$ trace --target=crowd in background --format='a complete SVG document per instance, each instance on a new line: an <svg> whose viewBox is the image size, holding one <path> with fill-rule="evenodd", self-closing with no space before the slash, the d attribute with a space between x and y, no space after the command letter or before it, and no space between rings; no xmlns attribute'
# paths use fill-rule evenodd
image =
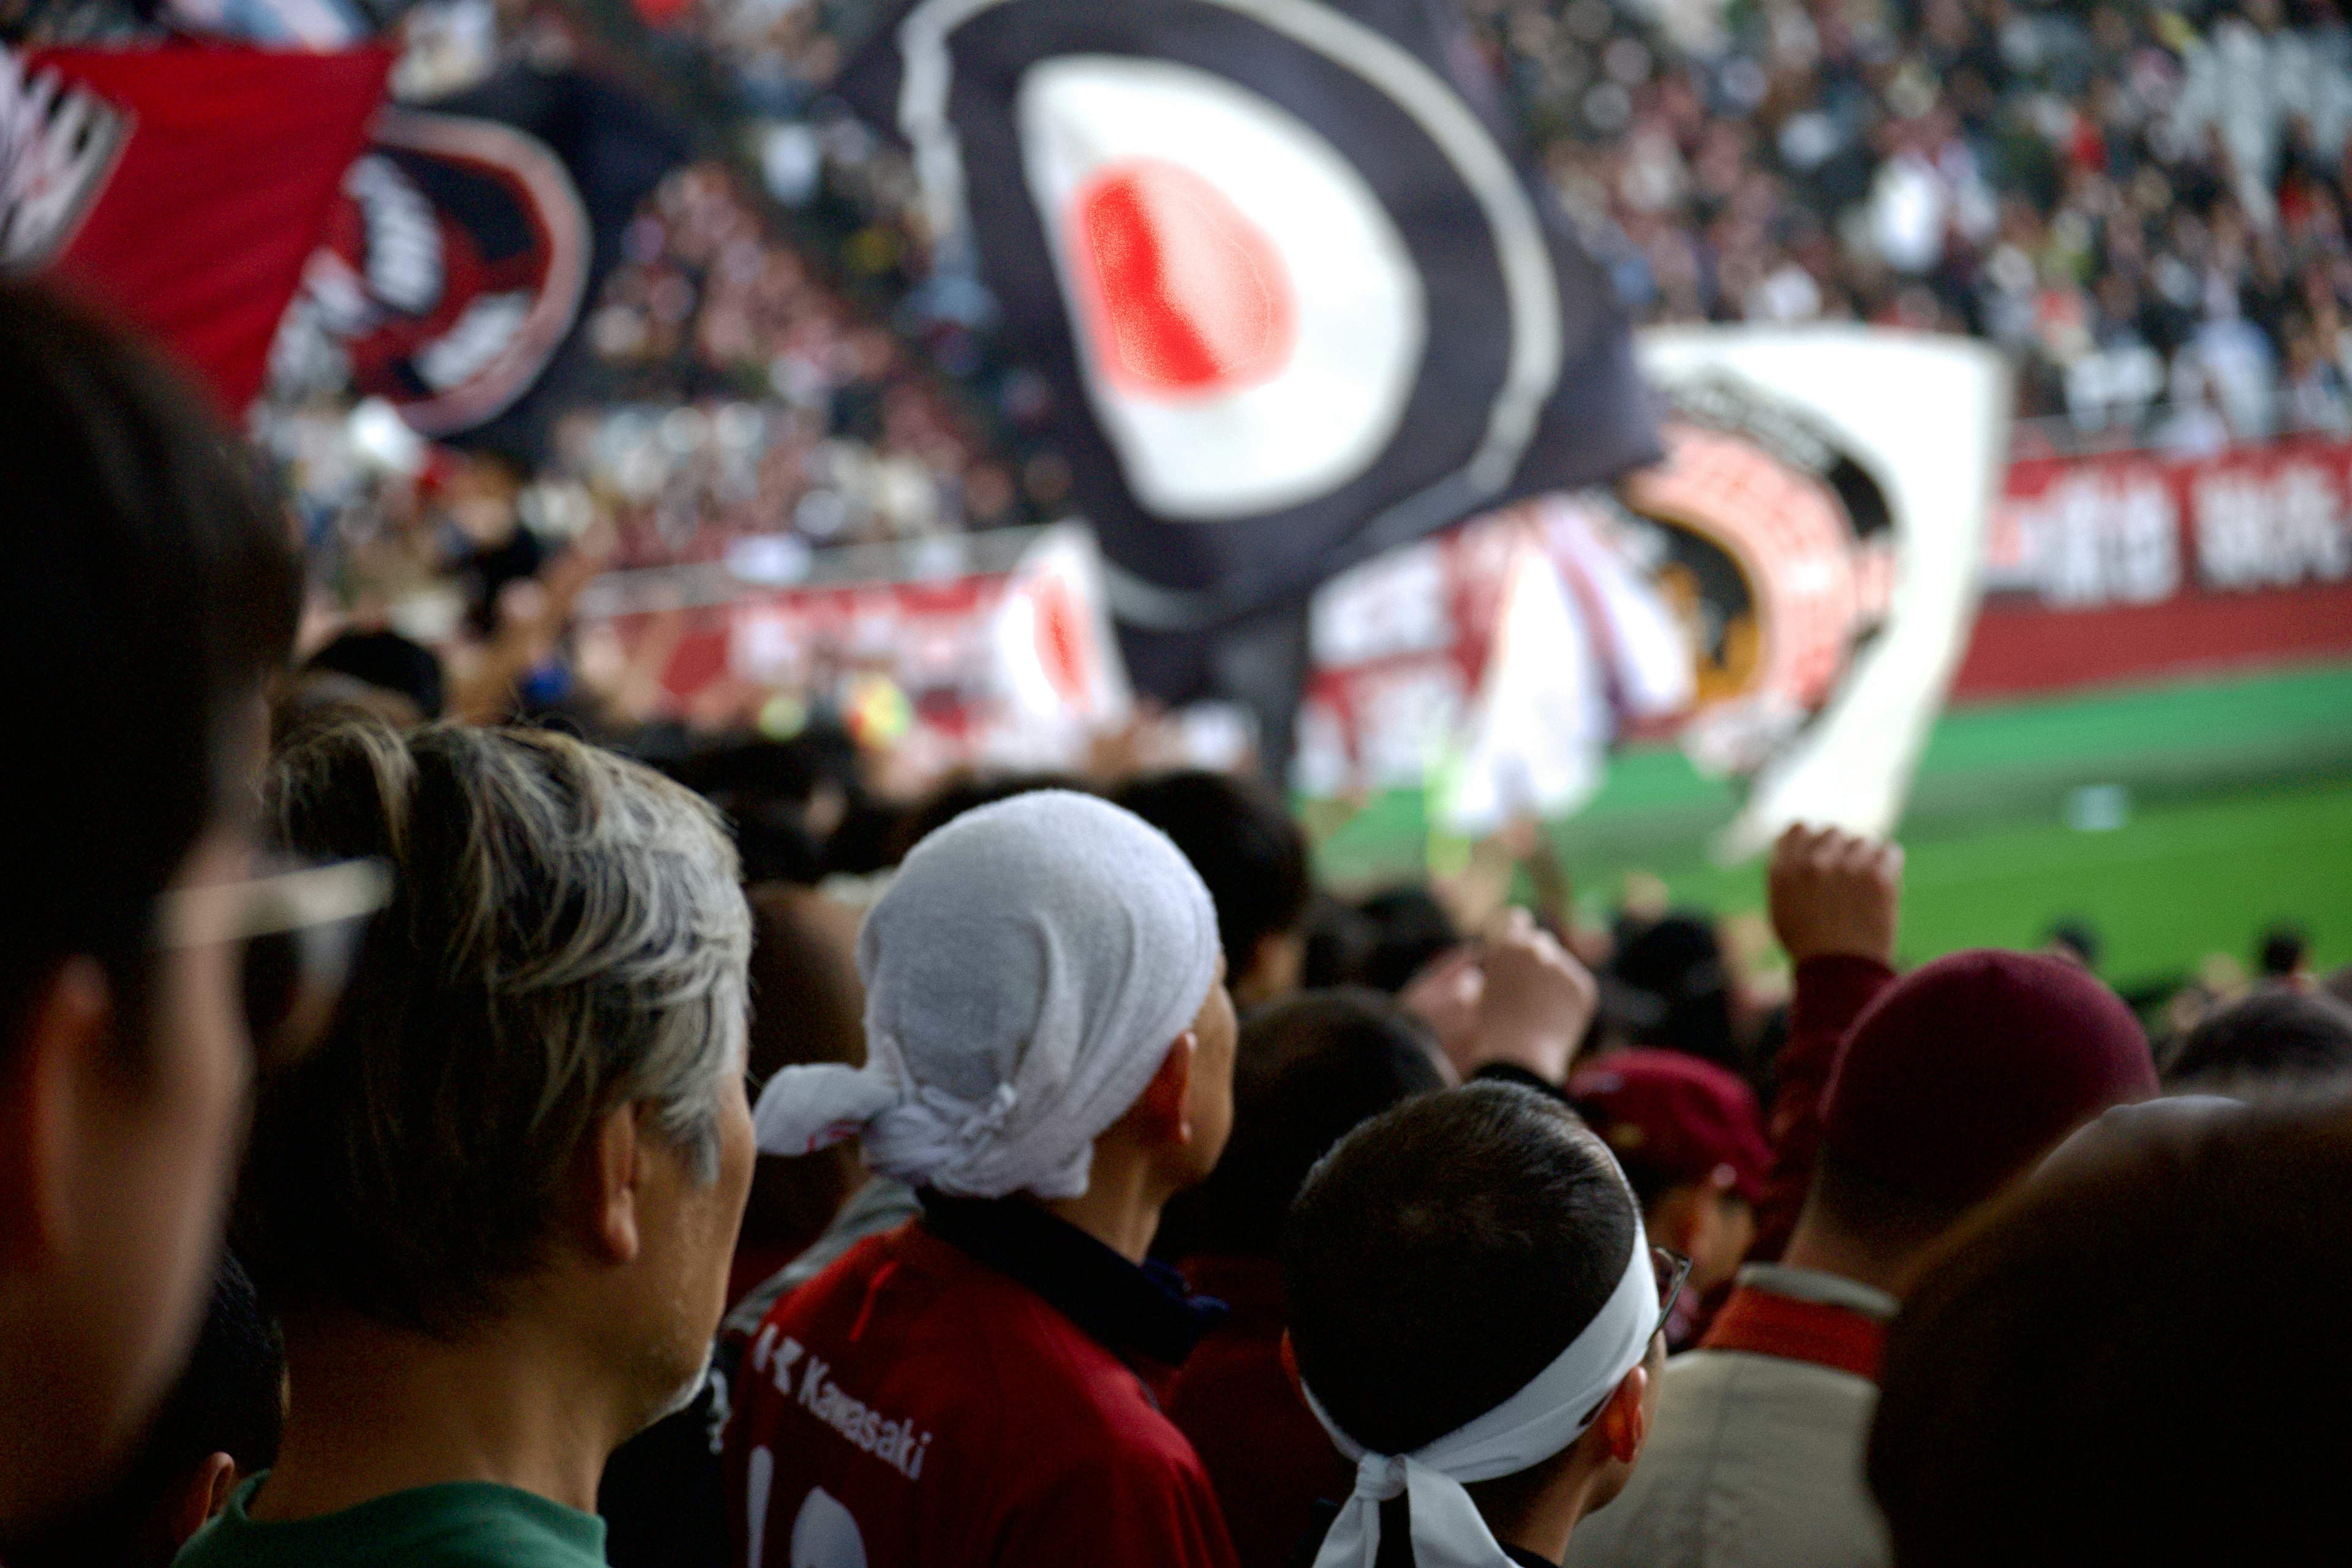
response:
<svg viewBox="0 0 2352 1568"><path fill-rule="evenodd" d="M1986 0L1517 4L1479 0L1467 12L1507 112L1637 321L1779 323L1842 319L1987 337L2017 364L2021 451L2093 441L2200 453L2284 433L2352 431L2345 146L2352 123L2352 37L2327 5L2103 5ZM898 542L1059 516L1070 474L1042 439L1051 413L1043 378L1003 359L991 333L992 304L964 252L933 253L911 164L826 90L880 21L877 7L814 0L695 0L655 28L646 58L719 83L727 129L711 155L675 174L647 204L584 327L603 371L593 399L522 481L530 526L554 540L604 521L615 566L719 562L741 539L778 540L745 569L790 574L809 547ZM325 533L368 536L427 462L374 453L344 403L282 405L265 419ZM407 14L416 90L443 90L564 19L487 0L430 0Z"/></svg>

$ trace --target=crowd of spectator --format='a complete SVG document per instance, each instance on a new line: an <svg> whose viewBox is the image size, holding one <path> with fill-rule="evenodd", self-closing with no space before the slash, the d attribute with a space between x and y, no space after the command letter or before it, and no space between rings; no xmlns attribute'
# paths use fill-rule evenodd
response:
<svg viewBox="0 0 2352 1568"><path fill-rule="evenodd" d="M12 478L0 637L32 734L0 870L21 906L0 955L0 1561L147 1568L828 1568L1104 1561L1187 1568L2053 1563L2309 1557L2332 1534L2352 1356L2309 1334L2283 1377L2265 1325L2315 1321L2340 1300L2352 1180L2352 1008L2291 930L2264 938L2262 984L2151 1031L2094 972L2095 937L2070 925L2042 952L1970 950L1901 969L1902 850L1837 828L1789 827L1766 877L1787 992L1769 995L1706 915L1636 906L1592 930L1538 865L1537 910L1413 886L1349 902L1317 889L1303 827L1258 784L1204 772L962 781L916 804L882 799L823 735L639 761L557 728L427 721L438 673L383 639L292 671L303 563L232 437L150 351L54 300L0 290L0 465Z"/></svg>

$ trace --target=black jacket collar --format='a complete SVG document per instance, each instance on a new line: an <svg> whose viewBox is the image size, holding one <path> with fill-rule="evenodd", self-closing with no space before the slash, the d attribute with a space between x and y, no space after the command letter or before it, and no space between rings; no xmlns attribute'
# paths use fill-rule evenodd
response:
<svg viewBox="0 0 2352 1568"><path fill-rule="evenodd" d="M925 1189L919 1193L927 1226L953 1245L1032 1289L1092 1338L1120 1356L1139 1356L1171 1368L1181 1363L1202 1337L1227 1315L1224 1302L1188 1296L1180 1274L1156 1260L1138 1266L1098 1240L1032 1204L1014 1198L987 1200L953 1197Z"/></svg>

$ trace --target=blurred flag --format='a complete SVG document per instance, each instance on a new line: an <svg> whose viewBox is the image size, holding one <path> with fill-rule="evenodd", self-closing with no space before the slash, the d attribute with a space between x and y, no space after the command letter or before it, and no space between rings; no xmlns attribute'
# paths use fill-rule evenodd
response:
<svg viewBox="0 0 2352 1568"><path fill-rule="evenodd" d="M579 72L515 65L477 86L423 108L389 108L379 119L368 153L349 167L326 238L307 269L302 330L321 331L342 345L357 391L386 400L418 433L536 460L583 353L575 333L583 310L619 256L621 235L639 205L686 151L681 134L627 89Z"/></svg>
<svg viewBox="0 0 2352 1568"><path fill-rule="evenodd" d="M154 335L206 380L226 409L240 411L261 388L272 338L323 228L342 174L364 145L366 123L382 99L391 54L373 47L341 53L293 53L210 44L116 48L76 47L0 54L0 260L10 271L40 273L94 298Z"/></svg>
<svg viewBox="0 0 2352 1568"><path fill-rule="evenodd" d="M2006 459L2010 370L1996 349L1971 340L1851 328L1725 330L1696 328L1644 333L1643 364L1672 401L1666 459L1627 483L1626 501L1657 529L1647 554L1654 580L1690 628L1696 671L1696 709L1681 737L1701 771L1750 780L1741 810L1713 846L1726 863L1758 854L1791 821L1828 823L1878 836L1893 832L1974 618L1985 532Z"/></svg>
<svg viewBox="0 0 2352 1568"><path fill-rule="evenodd" d="M1426 0L916 0L842 79L845 96L911 144L940 244L973 247L1015 351L1045 372L1055 388L1059 440L1109 563L1113 605L1124 622L1173 633L1202 632L1290 602L1348 564L1518 496L1607 479L1656 454L1653 424L1614 298L1500 119L1452 8Z"/></svg>

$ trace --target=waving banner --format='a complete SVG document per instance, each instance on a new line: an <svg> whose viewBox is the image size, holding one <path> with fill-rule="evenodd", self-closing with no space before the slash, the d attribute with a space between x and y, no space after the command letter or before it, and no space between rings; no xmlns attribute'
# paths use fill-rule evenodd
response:
<svg viewBox="0 0 2352 1568"><path fill-rule="evenodd" d="M1403 784L1432 787L1437 816L1459 832L1488 833L1514 815L1565 816L1598 788L1612 746L1629 737L1675 738L1702 772L1748 781L1746 805L1715 846L1727 860L1751 855L1798 817L1884 834L1898 821L1919 753L1968 642L1989 515L1999 495L2007 424L2007 371L1994 351L1963 340L1851 329L1786 331L1693 328L1643 333L1641 362L1668 402L1664 460L1631 474L1614 492L1554 497L1382 558L1327 585L1314 605L1314 660L1298 776L1309 794Z"/></svg>
<svg viewBox="0 0 2352 1568"><path fill-rule="evenodd" d="M467 91L423 108L390 108L379 119L368 153L349 167L324 244L310 260L299 331L321 331L341 346L356 391L387 400L421 435L506 449L528 460L537 453L562 389L582 309L618 255L620 235L638 205L685 151L675 131L625 89L584 74L514 66Z"/></svg>
<svg viewBox="0 0 2352 1568"><path fill-rule="evenodd" d="M0 263L11 271L40 273L93 298L153 335L207 381L226 409L241 410L262 387L271 342L321 233L342 175L364 145L366 124L382 99L392 56L381 49L302 54L214 44L125 48L75 47L0 55Z"/></svg>
<svg viewBox="0 0 2352 1568"><path fill-rule="evenodd" d="M1335 571L1516 497L1604 479L1657 453L1651 409L1633 372L1626 326L1608 286L1505 127L1452 9L1417 0L916 0L845 75L840 89L862 112L910 144L940 244L972 247L1015 351L1048 375L1077 501L1103 542L1116 609L1124 622L1165 631L1202 631L1298 598Z"/></svg>

